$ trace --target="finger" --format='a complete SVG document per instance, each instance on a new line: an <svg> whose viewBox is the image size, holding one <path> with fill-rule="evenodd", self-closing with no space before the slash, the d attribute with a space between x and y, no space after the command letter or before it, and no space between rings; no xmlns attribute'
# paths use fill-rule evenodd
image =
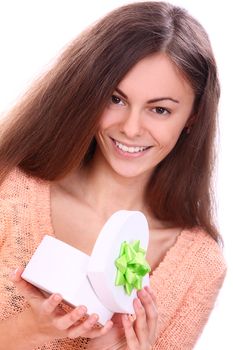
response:
<svg viewBox="0 0 233 350"><path fill-rule="evenodd" d="M24 296L29 303L30 303L30 301L36 298L38 298L41 300L43 300L44 299L43 295L39 290L39 289L35 287L26 281L21 278L21 275L23 271L23 267L19 267L11 273L10 278L19 292Z"/></svg>
<svg viewBox="0 0 233 350"><path fill-rule="evenodd" d="M149 288L145 289L144 288L137 293L140 300L144 308L146 316L149 335L150 339L156 340L155 339L156 337L157 321L158 316L155 304L155 298L152 294L152 292L148 292Z"/></svg>
<svg viewBox="0 0 233 350"><path fill-rule="evenodd" d="M22 268L24 267L19 266L21 267L17 267L16 269L12 271L10 275L10 279L14 282L20 281L21 279L21 274L22 274L24 269Z"/></svg>
<svg viewBox="0 0 233 350"><path fill-rule="evenodd" d="M98 320L98 315L96 314L91 314L85 321L80 324L81 325L71 327L68 331L68 337L72 339L82 336L86 333L90 331L97 322Z"/></svg>
<svg viewBox="0 0 233 350"><path fill-rule="evenodd" d="M80 306L78 307L77 307L70 312L65 314L65 315L57 317L54 321L53 323L56 328L60 330L65 330L69 328L75 324L78 321L86 314L87 310L85 306Z"/></svg>
<svg viewBox="0 0 233 350"><path fill-rule="evenodd" d="M113 322L110 320L106 322L106 324L102 327L94 328L92 329L88 332L83 335L85 336L86 334L88 338L97 338L104 335L108 333L113 326Z"/></svg>
<svg viewBox="0 0 233 350"><path fill-rule="evenodd" d="M156 310L155 300L152 295L147 289L144 288L137 292L137 295L144 307L146 311L148 314L147 316L149 316L149 312L147 312L153 310L153 315L157 315Z"/></svg>
<svg viewBox="0 0 233 350"><path fill-rule="evenodd" d="M136 317L134 329L137 337L140 344L144 344L148 341L149 329L147 323L146 313L144 308L140 300L141 299L134 299L133 303Z"/></svg>
<svg viewBox="0 0 233 350"><path fill-rule="evenodd" d="M133 327L133 323L130 320L128 316L129 315L124 314L123 316L122 314L122 322L124 329L126 339L127 343L127 350L134 350L139 348L139 343Z"/></svg>
<svg viewBox="0 0 233 350"><path fill-rule="evenodd" d="M53 294L51 295L43 301L40 308L43 313L47 315L52 314L55 310L59 304L62 300L62 296L59 294Z"/></svg>
<svg viewBox="0 0 233 350"><path fill-rule="evenodd" d="M157 322L158 315L156 307L156 299L154 293L150 287L146 287L137 293L141 296L140 297L141 301L144 306L145 309L148 322L153 321L154 323L155 319Z"/></svg>
<svg viewBox="0 0 233 350"><path fill-rule="evenodd" d="M144 289L148 292L152 299L156 307L157 301L156 303L156 298L154 292L151 287L147 286L145 286Z"/></svg>

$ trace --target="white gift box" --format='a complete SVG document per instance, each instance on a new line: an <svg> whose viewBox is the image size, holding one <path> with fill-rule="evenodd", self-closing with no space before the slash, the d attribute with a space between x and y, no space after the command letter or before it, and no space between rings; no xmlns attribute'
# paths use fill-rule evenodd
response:
<svg viewBox="0 0 233 350"><path fill-rule="evenodd" d="M23 272L22 277L27 281L46 292L51 293L60 293L65 301L72 306L85 305L88 309L88 314L97 313L99 316L99 322L103 324L112 317L113 312L104 307L96 295L87 277L87 270L90 257L79 250L53 237L46 235L43 239Z"/></svg>
<svg viewBox="0 0 233 350"><path fill-rule="evenodd" d="M59 293L67 303L73 306L83 305L87 306L88 314L95 313L99 314L99 323L104 324L110 319L115 312L126 313L134 313L133 304L133 300L136 296L136 289L133 289L131 295L127 294L122 286L116 286L115 283L117 270L115 264L115 262L119 255L121 244L125 241L130 243L136 240L140 240L140 247L146 250L148 245L149 235L148 223L144 215L138 211L131 211L121 210L113 214L104 225L95 243L91 256L89 256L81 251L51 236L45 236L36 250L26 267L22 275L22 278L44 291L50 293ZM149 285L149 277L147 273L142 279L142 286Z"/></svg>

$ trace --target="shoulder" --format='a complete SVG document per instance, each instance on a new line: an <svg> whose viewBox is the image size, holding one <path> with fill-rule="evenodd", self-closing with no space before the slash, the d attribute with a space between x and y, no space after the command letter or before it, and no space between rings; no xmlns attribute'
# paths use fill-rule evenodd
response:
<svg viewBox="0 0 233 350"><path fill-rule="evenodd" d="M28 175L24 172L18 168L14 168L8 175L3 182L0 187L0 201L5 203L11 204L22 203L25 201L30 201L31 198L35 198L35 195L46 189L46 182L34 177Z"/></svg>
<svg viewBox="0 0 233 350"><path fill-rule="evenodd" d="M204 283L212 280L219 279L220 281L224 279L226 272L226 263L224 257L222 248L207 232L199 228L195 228L191 230L185 230L183 234L183 238L190 242L188 251L189 263L194 273L198 274L199 280L202 279Z"/></svg>
<svg viewBox="0 0 233 350"><path fill-rule="evenodd" d="M48 182L42 180L28 175L16 167L7 176L0 186L0 247L7 238L10 243L11 238L17 245L16 239L22 246L22 239L27 231L27 238L31 237L31 241L38 243L43 232L48 232L50 225L50 187ZM33 242L33 248L35 245Z"/></svg>

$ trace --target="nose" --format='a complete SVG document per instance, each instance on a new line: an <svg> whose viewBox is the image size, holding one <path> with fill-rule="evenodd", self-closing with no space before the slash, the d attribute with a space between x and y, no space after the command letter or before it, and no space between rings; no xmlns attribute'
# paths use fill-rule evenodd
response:
<svg viewBox="0 0 233 350"><path fill-rule="evenodd" d="M136 137L141 135L143 131L143 127L140 113L138 112L140 111L130 111L124 117L121 124L121 133L125 134L128 138L132 139Z"/></svg>

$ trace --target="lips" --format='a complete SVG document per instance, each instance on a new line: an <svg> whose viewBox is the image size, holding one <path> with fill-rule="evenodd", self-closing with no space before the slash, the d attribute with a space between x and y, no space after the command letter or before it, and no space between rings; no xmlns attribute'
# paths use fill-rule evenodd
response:
<svg viewBox="0 0 233 350"><path fill-rule="evenodd" d="M130 154L140 153L150 148L152 146L148 146L132 145L127 145L116 140L112 138L111 138L114 143L115 144L117 148L126 153L132 153Z"/></svg>

